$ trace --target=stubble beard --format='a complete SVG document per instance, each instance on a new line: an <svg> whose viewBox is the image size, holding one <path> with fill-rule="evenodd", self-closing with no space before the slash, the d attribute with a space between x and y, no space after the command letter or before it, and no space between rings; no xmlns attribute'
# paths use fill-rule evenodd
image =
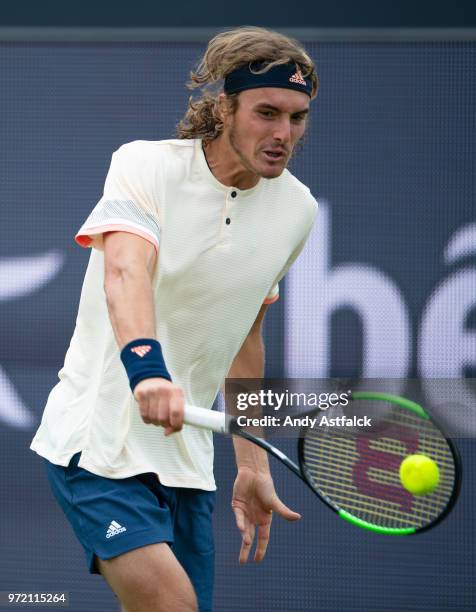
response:
<svg viewBox="0 0 476 612"><path fill-rule="evenodd" d="M264 173L254 168L248 160L241 151L237 142L236 129L234 125L231 125L229 133L229 141L231 146L233 150L239 158L245 169L257 176L268 179L275 178L281 175L284 170L287 165L283 166L279 173L280 174L271 173Z"/></svg>

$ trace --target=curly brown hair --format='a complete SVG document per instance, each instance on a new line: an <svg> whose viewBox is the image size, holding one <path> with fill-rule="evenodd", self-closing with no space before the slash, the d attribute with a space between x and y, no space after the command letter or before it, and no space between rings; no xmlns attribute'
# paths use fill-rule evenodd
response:
<svg viewBox="0 0 476 612"><path fill-rule="evenodd" d="M282 34L259 27L247 26L220 33L211 39L206 50L195 71L190 72L189 89L203 88L201 97L195 100L190 96L187 112L177 127L177 135L179 139L201 138L207 141L215 139L223 129L219 99L220 89L218 85L227 75L240 66L254 62L264 62L265 66L260 72L265 72L276 65L294 62L305 77L310 76L312 84L311 100L318 94L318 78L313 61L298 42ZM239 93L226 96L230 111L234 112L237 107Z"/></svg>

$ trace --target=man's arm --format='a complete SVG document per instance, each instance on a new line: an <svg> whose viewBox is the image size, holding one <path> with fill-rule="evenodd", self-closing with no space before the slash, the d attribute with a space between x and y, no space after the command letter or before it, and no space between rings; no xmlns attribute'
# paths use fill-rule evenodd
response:
<svg viewBox="0 0 476 612"><path fill-rule="evenodd" d="M151 243L132 233L120 232L107 232L103 237L105 265L104 287L110 319L118 345L121 349L128 343L136 338L155 338L155 317L153 303L152 285L151 281L157 259L155 248Z"/></svg>
<svg viewBox="0 0 476 612"><path fill-rule="evenodd" d="M253 325L247 337L239 351L235 357L227 377L232 379L235 378L262 378L264 375L264 357L265 353L262 335L262 327L268 304L263 304ZM247 441L234 435L233 440L237 465L237 469L247 467L255 471L265 472L269 473L269 465L266 451Z"/></svg>
<svg viewBox="0 0 476 612"><path fill-rule="evenodd" d="M257 525L258 535L254 561L261 561L265 556L269 538L273 511L288 520L296 520L300 518L299 514L289 509L277 496L270 472L266 451L243 439L234 436L233 440L238 471L233 490L232 504L237 526L242 536L242 541L239 559L240 564L247 562L253 542ZM262 338L262 325L267 305L262 305L256 320L240 350L233 361L228 378L262 378L264 374L264 346Z"/></svg>
<svg viewBox="0 0 476 612"><path fill-rule="evenodd" d="M156 339L156 330L152 281L157 259L156 249L151 243L137 235L125 232L109 232L104 235L104 252L105 264L104 287L111 324L120 349L133 340L140 338ZM164 425L166 435L181 429L183 422L184 395L180 387L163 378L155 377L142 380L134 387L134 396L139 405L141 416L145 424Z"/></svg>

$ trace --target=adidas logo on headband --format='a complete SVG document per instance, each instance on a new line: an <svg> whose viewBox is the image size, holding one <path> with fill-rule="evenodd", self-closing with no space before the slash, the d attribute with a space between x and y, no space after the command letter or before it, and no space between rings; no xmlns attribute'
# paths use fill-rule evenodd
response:
<svg viewBox="0 0 476 612"><path fill-rule="evenodd" d="M312 97L313 84L311 75L304 77L301 70L297 68L296 63L292 62L285 64L279 64L274 66L263 72L261 70L265 63L261 62L254 62L240 66L225 76L224 83L224 90L226 94L234 94L249 89L268 87L292 89L303 92Z"/></svg>
<svg viewBox="0 0 476 612"><path fill-rule="evenodd" d="M297 72L292 75L289 79L290 82L295 83L306 86L306 82L303 77L300 71L298 70Z"/></svg>

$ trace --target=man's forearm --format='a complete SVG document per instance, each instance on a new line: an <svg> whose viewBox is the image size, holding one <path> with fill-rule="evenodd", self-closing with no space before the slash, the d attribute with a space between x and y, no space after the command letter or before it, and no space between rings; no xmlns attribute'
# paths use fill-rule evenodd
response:
<svg viewBox="0 0 476 612"><path fill-rule="evenodd" d="M264 347L261 334L258 330L257 332L249 335L234 360L227 378L262 378L264 375ZM243 468L248 468L254 471L269 472L269 465L266 451L247 441L239 437L233 436L233 441L237 465L238 469Z"/></svg>
<svg viewBox="0 0 476 612"><path fill-rule="evenodd" d="M136 338L155 338L156 336L152 289L150 276L146 268L140 269L120 270L109 274L105 282L105 290L107 301L107 305L112 326L117 342L120 348Z"/></svg>
<svg viewBox="0 0 476 612"><path fill-rule="evenodd" d="M235 358L228 374L228 378L261 378L264 374L264 346L260 331L258 331L249 335L246 339Z"/></svg>
<svg viewBox="0 0 476 612"><path fill-rule="evenodd" d="M243 468L248 468L256 472L260 472L269 473L269 464L266 451L265 451L254 444L236 436L233 436L233 441L237 466L238 469Z"/></svg>
<svg viewBox="0 0 476 612"><path fill-rule="evenodd" d="M156 266L158 253L153 245L141 237L129 232L112 231L104 233L104 288L110 320L118 344L121 349L131 341L140 338L156 338L156 330L152 284L152 277Z"/></svg>

